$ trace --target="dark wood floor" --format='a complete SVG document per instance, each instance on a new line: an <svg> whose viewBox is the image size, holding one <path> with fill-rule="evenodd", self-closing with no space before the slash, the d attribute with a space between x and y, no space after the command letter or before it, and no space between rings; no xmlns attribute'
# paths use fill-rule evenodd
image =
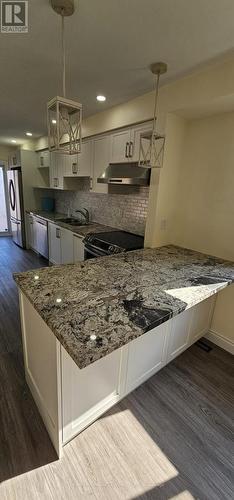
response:
<svg viewBox="0 0 234 500"><path fill-rule="evenodd" d="M234 498L233 467L234 448L233 443L233 357L214 345L208 354L195 345L188 350L140 387L66 446L62 460L57 460L48 436L24 380L17 292L11 273L45 265L44 259L39 259L31 252L25 252L15 246L9 238L0 238L0 478L2 482L0 489L0 500L34 500L119 499L193 499L222 500Z"/></svg>
<svg viewBox="0 0 234 500"><path fill-rule="evenodd" d="M17 288L12 277L13 272L23 271L47 265L47 261L31 251L25 251L15 245L9 237L0 237L0 481L16 475L54 460L56 456L52 446L48 440L48 436L24 379L23 358Z"/></svg>

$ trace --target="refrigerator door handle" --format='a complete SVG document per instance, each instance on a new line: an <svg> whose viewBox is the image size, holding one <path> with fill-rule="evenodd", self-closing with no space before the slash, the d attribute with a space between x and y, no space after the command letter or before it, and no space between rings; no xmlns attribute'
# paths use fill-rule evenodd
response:
<svg viewBox="0 0 234 500"><path fill-rule="evenodd" d="M9 197L11 208L14 212L15 208L15 201L16 203L15 194L14 185L12 179L10 179L9 186Z"/></svg>

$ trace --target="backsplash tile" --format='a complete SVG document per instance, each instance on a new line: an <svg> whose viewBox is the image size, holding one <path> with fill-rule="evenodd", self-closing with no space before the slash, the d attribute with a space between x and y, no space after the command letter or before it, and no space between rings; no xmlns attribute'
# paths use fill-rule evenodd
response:
<svg viewBox="0 0 234 500"><path fill-rule="evenodd" d="M123 188L111 186L109 194L100 194L87 191L82 191L70 192L66 191L62 192L55 192L56 212L67 213L69 209L73 213L78 209L84 207L88 209L90 213L91 220L97 222L115 227L121 229L133 232L144 236L148 204L149 187L134 187L132 186Z"/></svg>

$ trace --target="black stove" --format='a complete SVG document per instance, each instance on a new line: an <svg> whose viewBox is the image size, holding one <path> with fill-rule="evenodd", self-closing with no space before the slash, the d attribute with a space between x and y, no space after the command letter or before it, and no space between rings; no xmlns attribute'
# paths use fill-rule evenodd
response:
<svg viewBox="0 0 234 500"><path fill-rule="evenodd" d="M129 232L116 230L116 231L105 232L99 233L92 233L86 236L84 240L85 250L85 260L90 258L108 255L112 255L120 253L134 250L139 249L144 247L144 237Z"/></svg>

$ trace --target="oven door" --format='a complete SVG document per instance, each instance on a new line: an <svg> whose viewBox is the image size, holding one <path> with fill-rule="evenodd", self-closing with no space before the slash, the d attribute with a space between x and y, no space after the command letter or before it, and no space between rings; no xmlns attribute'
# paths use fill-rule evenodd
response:
<svg viewBox="0 0 234 500"><path fill-rule="evenodd" d="M102 250L94 246L86 244L84 250L84 260L87 260L93 258L109 255L106 253Z"/></svg>

